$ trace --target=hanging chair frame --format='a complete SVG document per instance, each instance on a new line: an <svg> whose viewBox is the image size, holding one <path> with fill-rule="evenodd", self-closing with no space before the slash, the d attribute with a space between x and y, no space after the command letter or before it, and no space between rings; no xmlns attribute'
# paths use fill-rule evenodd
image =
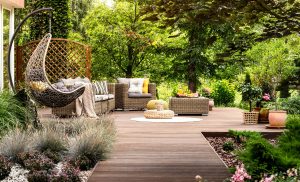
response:
<svg viewBox="0 0 300 182"><path fill-rule="evenodd" d="M50 12L49 17L49 33L45 35L38 45L35 49L28 62L26 67L25 76L25 82L27 87L28 93L32 99L41 104L50 107L61 107L65 106L69 104L81 95L82 95L85 89L85 85L83 84L79 85L71 91L63 91L56 88L52 85L48 78L46 73L45 66L46 57L49 45L52 37L51 32L51 19L52 15ZM21 27L25 22L28 18L42 11L52 11L52 8L43 8L33 12L26 16L22 22L18 26L10 42L8 54L8 69L9 75L8 73L10 85L14 93L16 93L16 89L12 80L10 69L10 58L12 46L14 40L17 34Z"/></svg>

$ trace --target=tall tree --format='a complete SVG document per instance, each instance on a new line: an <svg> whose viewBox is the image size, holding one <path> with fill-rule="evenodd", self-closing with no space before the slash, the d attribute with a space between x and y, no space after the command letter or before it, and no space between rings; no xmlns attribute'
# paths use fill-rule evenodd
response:
<svg viewBox="0 0 300 182"><path fill-rule="evenodd" d="M69 4L71 12L70 16L71 22L71 28L72 26L69 36L69 38L74 39L78 41L82 41L87 39L87 37L85 27L84 27L82 22L88 13L90 11L94 8L95 0L69 0L70 6Z"/></svg>
<svg viewBox="0 0 300 182"><path fill-rule="evenodd" d="M97 7L85 18L84 22L89 40L93 47L93 78L104 77L114 78L120 76L130 77L137 76L143 76L142 73L150 73L149 68L154 66L154 62L158 60L154 58L157 53L155 53L155 47L159 45L162 38L160 33L162 30L158 29L156 24L148 21L142 21L142 17L139 10L139 5L137 1L131 2L123 2L121 1L116 3L113 9L102 4Z"/></svg>

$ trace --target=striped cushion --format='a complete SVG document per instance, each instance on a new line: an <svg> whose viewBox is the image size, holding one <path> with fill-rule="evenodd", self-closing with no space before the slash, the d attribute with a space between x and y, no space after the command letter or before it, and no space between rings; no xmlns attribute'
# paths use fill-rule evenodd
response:
<svg viewBox="0 0 300 182"><path fill-rule="evenodd" d="M107 81L95 81L93 84L94 91L95 95L102 95L109 94L108 92Z"/></svg>

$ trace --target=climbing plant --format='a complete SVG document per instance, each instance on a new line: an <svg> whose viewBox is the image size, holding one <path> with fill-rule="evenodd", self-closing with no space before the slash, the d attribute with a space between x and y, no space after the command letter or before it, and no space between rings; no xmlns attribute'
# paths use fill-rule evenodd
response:
<svg viewBox="0 0 300 182"><path fill-rule="evenodd" d="M47 7L51 7L54 9L52 13L52 36L58 38L67 38L68 36L69 31L71 27L69 13L69 7L68 0L32 0L29 5L28 5L31 11L33 11L40 8ZM31 40L35 40L39 39L48 32L49 28L49 25L48 21L49 17L44 13L40 13L40 14L34 16L31 21L30 26L30 38Z"/></svg>

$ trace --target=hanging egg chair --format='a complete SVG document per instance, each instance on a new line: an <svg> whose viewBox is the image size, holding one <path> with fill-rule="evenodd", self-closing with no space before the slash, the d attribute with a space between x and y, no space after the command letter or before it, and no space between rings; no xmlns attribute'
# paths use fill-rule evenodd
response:
<svg viewBox="0 0 300 182"><path fill-rule="evenodd" d="M45 66L46 57L48 48L52 37L51 33L47 33L42 39L39 43L28 61L25 73L25 80L26 90L29 95L31 99L37 102L42 105L50 107L63 107L69 104L83 94L85 87L83 84L78 85L75 87L69 88L68 91L63 91L58 89L52 84L50 82L47 76ZM25 17L23 21L19 24L14 33L10 42L8 54L8 69L10 85L13 91L16 93L14 85L11 77L10 60L12 45L17 33L28 18L33 15L42 11L52 11L52 8L42 8L31 13ZM50 13L49 24L49 32L51 32L51 15Z"/></svg>
<svg viewBox="0 0 300 182"><path fill-rule="evenodd" d="M72 91L61 91L51 84L47 77L45 69L45 63L47 51L52 37L50 33L47 33L43 38L38 45L31 56L27 65L25 73L25 84L28 92L32 99L41 104L50 107L63 107L69 104L81 95L82 95L86 87L82 84L72 88Z"/></svg>

